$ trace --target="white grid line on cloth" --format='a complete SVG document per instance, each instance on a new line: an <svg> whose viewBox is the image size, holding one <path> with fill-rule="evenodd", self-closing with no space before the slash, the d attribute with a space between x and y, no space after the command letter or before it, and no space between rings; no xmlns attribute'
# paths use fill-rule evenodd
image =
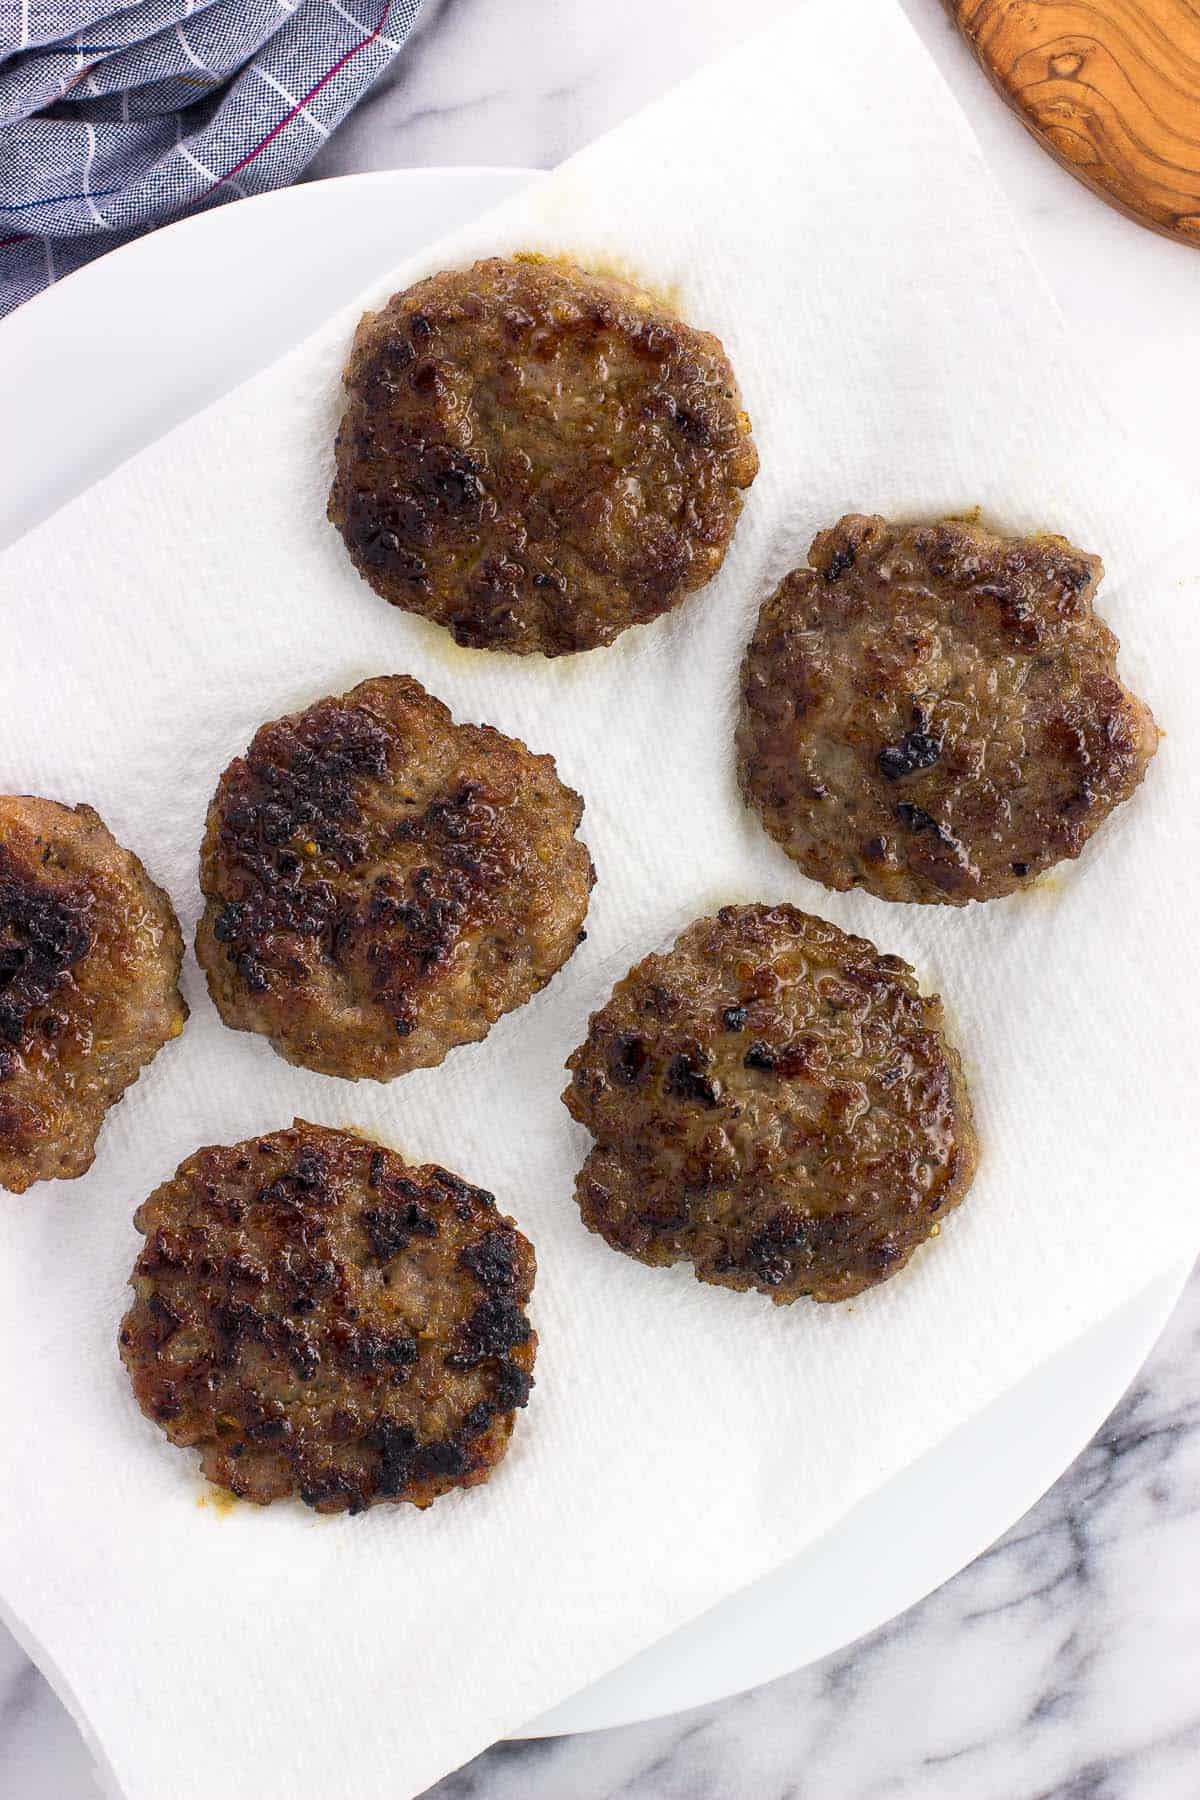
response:
<svg viewBox="0 0 1200 1800"><path fill-rule="evenodd" d="M210 76L215 72L205 65L193 49L186 36L182 22L175 22L175 35L185 55L192 64L203 73Z"/></svg>
<svg viewBox="0 0 1200 1800"><path fill-rule="evenodd" d="M28 46L30 33L29 16L29 10L30 0L21 0L21 31L19 48L24 49Z"/></svg>
<svg viewBox="0 0 1200 1800"><path fill-rule="evenodd" d="M290 108L316 131L322 139L327 139L329 135L327 128L310 113L307 106L299 103L297 99L279 80L260 64L255 64L252 69L259 77L270 85L287 103Z"/></svg>
<svg viewBox="0 0 1200 1800"><path fill-rule="evenodd" d="M84 198L94 221L99 225L106 226L107 222L96 206L91 194L91 173L97 146L96 130L92 124L88 122L86 129L88 148L82 178Z"/></svg>
<svg viewBox="0 0 1200 1800"><path fill-rule="evenodd" d="M227 187L241 198L246 198L246 191L231 175L221 179L195 156L181 138L176 147L179 153L199 172L208 178L215 187L219 183Z"/></svg>
<svg viewBox="0 0 1200 1800"><path fill-rule="evenodd" d="M369 25L365 25L352 14L339 4L339 0L327 0L327 4L344 20L365 34L372 29ZM380 42L397 51L403 46L381 31L377 35L376 41Z"/></svg>

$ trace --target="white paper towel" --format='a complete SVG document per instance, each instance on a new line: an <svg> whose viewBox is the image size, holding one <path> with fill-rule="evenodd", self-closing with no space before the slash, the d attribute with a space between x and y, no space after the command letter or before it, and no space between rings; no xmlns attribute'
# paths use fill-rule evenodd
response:
<svg viewBox="0 0 1200 1800"><path fill-rule="evenodd" d="M0 787L92 802L170 890L189 934L197 915L196 852L213 783L261 721L377 672L411 670L465 719L485 719L549 752L588 801L583 830L599 870L586 944L543 995L441 1066L381 1088L306 1075L218 1021L191 960L184 981L194 1016L108 1122L91 1175L0 1207L0 1595L78 1709L130 1800L265 1796L398 1800L811 1541L850 1506L1192 1246L1194 940L1184 896L1196 861L1197 550L1148 562L1191 524L1188 504L1134 458L1083 379L963 123L899 14L866 0L814 0L780 29L694 81L491 216L394 272L369 301L437 268L524 246L620 267L673 292L686 317L722 336L738 371L763 463L722 577L675 614L603 651L553 664L456 651L446 635L386 606L356 577L323 514L340 371L357 306L281 363L139 457L12 550L0 566L7 694L0 718ZM194 1147L281 1126L294 1116L364 1128L491 1188L537 1243L538 1387L493 1483L436 1505L327 1521L296 1507L213 1509L194 1469L135 1409L115 1348L139 1200ZM1151 701L1168 734L1144 788L1083 859L1025 896L964 912L891 906L808 884L738 804L730 755L737 663L763 593L845 509L928 514L976 506L1012 528L1054 527L1108 562L1100 606L1123 640L1122 672ZM616 976L703 910L757 897L793 899L907 957L944 997L974 1090L984 1158L970 1201L905 1274L851 1307L782 1309L627 1262L582 1229L570 1192L587 1140L559 1105L563 1061Z"/></svg>

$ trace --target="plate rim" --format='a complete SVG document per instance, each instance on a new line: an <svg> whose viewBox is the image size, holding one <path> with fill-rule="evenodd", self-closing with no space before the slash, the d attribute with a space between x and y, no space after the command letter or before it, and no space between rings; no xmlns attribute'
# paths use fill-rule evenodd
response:
<svg viewBox="0 0 1200 1800"><path fill-rule="evenodd" d="M40 319L43 308L69 293L72 297L89 290L93 281L108 279L115 259L143 254L153 259L166 239L176 242L180 233L200 233L208 229L224 229L218 222L235 213L243 217L248 209L265 209L298 204L315 190L346 186L391 185L400 180L436 186L447 178L514 177L520 179L547 177L551 171L512 164L441 164L388 169L374 169L294 182L290 185L239 198L226 199L153 228L126 242L104 251L85 264L61 276L17 306L12 312L0 319L0 334L19 328L33 315Z"/></svg>

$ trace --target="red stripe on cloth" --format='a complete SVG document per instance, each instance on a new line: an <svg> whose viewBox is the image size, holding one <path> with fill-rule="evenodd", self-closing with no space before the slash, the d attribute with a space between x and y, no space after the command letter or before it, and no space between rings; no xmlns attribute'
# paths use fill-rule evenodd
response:
<svg viewBox="0 0 1200 1800"><path fill-rule="evenodd" d="M308 91L256 146L247 153L224 175L216 180L206 192L210 192L235 176L271 143L338 72L362 50L378 39L382 32L390 12L391 0L386 0L377 22L370 32L348 50Z"/></svg>

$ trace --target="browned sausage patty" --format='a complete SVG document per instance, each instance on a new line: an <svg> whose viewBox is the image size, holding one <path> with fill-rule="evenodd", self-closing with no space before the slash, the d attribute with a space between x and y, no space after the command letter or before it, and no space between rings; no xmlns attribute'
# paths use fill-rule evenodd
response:
<svg viewBox="0 0 1200 1800"><path fill-rule="evenodd" d="M1006 540L962 521L902 528L875 517L850 516L814 539L808 568L795 570L764 604L743 667L738 745L743 792L770 832L808 875L834 889L861 887L886 900L959 904L1007 895L1062 859L1075 857L1111 811L1134 792L1157 746L1158 732L1149 709L1121 685L1114 670L1118 641L1091 608L1103 565L1056 536Z"/></svg>
<svg viewBox="0 0 1200 1800"><path fill-rule="evenodd" d="M434 1165L410 1167L400 1156L354 1136L296 1121L291 1128L234 1145L201 1148L140 1206L134 1221L147 1240L130 1276L136 1298L120 1329L120 1351L142 1410L178 1445L200 1449L203 1474L240 1497L262 1504L295 1494L320 1512L357 1511L385 1499L425 1506L450 1489L483 1483L501 1458L531 1387L537 1339L525 1314L535 1275L534 1249L489 1194Z"/></svg>
<svg viewBox="0 0 1200 1800"><path fill-rule="evenodd" d="M613 1247L653 1266L690 1260L700 1280L741 1290L757 1289L778 1303L843 1300L894 1275L966 1194L977 1163L976 1141L959 1056L945 1040L940 1000L922 995L906 963L789 905L726 907L688 927L668 954L647 956L618 984L608 1004L592 1017L586 1042L570 1057L566 1106L597 1140L576 1180L583 1221Z"/></svg>
<svg viewBox="0 0 1200 1800"><path fill-rule="evenodd" d="M181 1032L188 1010L177 988L184 946L169 897L150 879L138 858L117 843L94 810L27 796L0 796L0 1185L19 1193L38 1180L77 1178L90 1168L103 1118L165 1042Z"/></svg>
<svg viewBox="0 0 1200 1800"><path fill-rule="evenodd" d="M538 259L491 260L422 281L361 321L345 375L348 403L336 442L336 473L328 508L359 571L385 600L446 626L466 646L554 656L609 644L626 626L654 619L711 579L720 567L758 462L734 376L719 340L686 325L646 294L622 281Z"/></svg>
<svg viewBox="0 0 1200 1800"><path fill-rule="evenodd" d="M407 676L376 678L261 728L245 755L226 768L209 811L199 875L206 902L195 945L214 1001L228 1026L264 1033L285 1059L329 1075L382 1080L440 1062L453 1046L482 1038L499 1016L519 1006L545 985L580 942L594 872L586 847L574 835L584 804L556 775L554 762L487 726L455 725L447 708Z"/></svg>

